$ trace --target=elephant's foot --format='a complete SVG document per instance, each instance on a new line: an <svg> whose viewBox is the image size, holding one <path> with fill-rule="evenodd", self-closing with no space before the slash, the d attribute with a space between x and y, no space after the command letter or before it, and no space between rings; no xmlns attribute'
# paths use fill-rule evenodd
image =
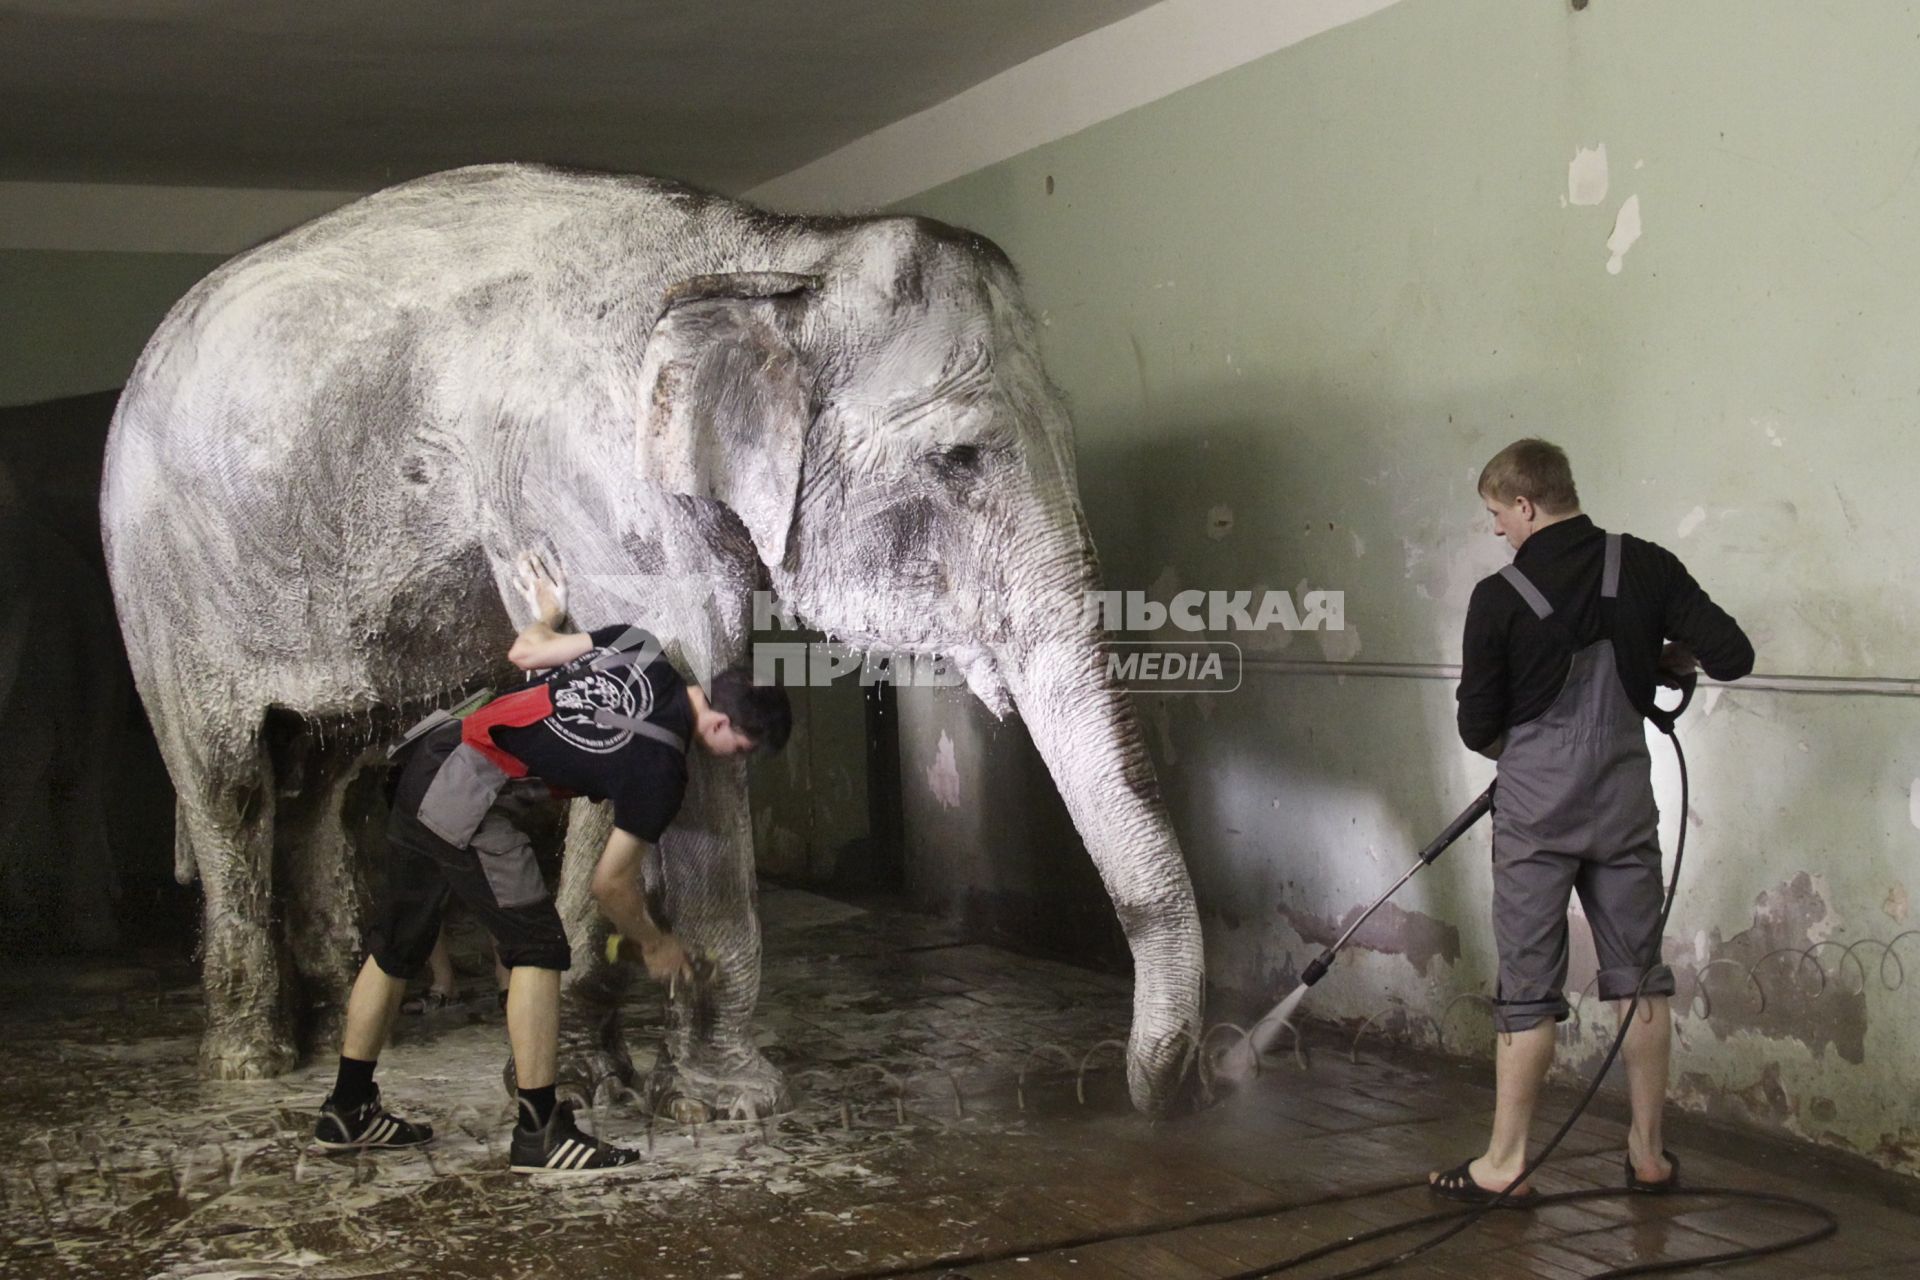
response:
<svg viewBox="0 0 1920 1280"><path fill-rule="evenodd" d="M682 1123L699 1123L714 1119L753 1120L792 1110L792 1099L783 1073L754 1049L741 1054L695 1063L671 1061L664 1055L648 1079L646 1094L648 1108L654 1115L667 1115Z"/></svg>
<svg viewBox="0 0 1920 1280"><path fill-rule="evenodd" d="M595 1009L587 1006L564 1004L555 1084L564 1092L576 1091L589 1100L600 1096L603 1089L630 1090L637 1074L625 1042L618 1009ZM517 1096L517 1079L513 1057L509 1051L502 1073L503 1086L509 1098Z"/></svg>
<svg viewBox="0 0 1920 1280"><path fill-rule="evenodd" d="M211 1028L204 1034L200 1049L200 1071L208 1079L231 1081L260 1080L284 1074L295 1066L296 1056L290 1038L264 1027L236 1024Z"/></svg>

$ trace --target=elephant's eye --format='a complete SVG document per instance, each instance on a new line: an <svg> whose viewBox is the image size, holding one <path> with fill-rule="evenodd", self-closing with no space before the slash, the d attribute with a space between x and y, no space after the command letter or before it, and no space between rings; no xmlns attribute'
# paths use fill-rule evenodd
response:
<svg viewBox="0 0 1920 1280"><path fill-rule="evenodd" d="M959 470L970 471L977 470L980 464L982 451L978 446L970 444L957 444L940 449L938 458L943 467Z"/></svg>

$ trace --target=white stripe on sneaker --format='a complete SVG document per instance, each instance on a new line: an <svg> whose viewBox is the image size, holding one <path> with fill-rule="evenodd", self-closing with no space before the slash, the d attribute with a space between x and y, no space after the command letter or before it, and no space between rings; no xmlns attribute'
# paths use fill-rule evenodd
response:
<svg viewBox="0 0 1920 1280"><path fill-rule="evenodd" d="M546 1167L553 1169L563 1169L567 1167L567 1162L573 1153L575 1145L571 1139L563 1139L562 1143L551 1152L546 1162Z"/></svg>
<svg viewBox="0 0 1920 1280"><path fill-rule="evenodd" d="M393 1133L397 1127L394 1121L389 1117L383 1116L369 1135L367 1140L371 1143L376 1144L384 1143Z"/></svg>
<svg viewBox="0 0 1920 1280"><path fill-rule="evenodd" d="M594 1151L592 1147L580 1142L578 1152L568 1167L573 1171L584 1167L593 1159Z"/></svg>

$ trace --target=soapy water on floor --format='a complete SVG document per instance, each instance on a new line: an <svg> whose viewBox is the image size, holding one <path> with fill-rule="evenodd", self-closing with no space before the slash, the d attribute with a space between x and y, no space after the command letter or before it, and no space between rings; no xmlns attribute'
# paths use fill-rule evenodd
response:
<svg viewBox="0 0 1920 1280"><path fill-rule="evenodd" d="M379 1068L386 1103L398 1113L434 1124L436 1140L420 1150L327 1156L308 1151L315 1110L331 1082L332 1054L272 1081L205 1082L195 1072L201 994L185 972L156 990L128 971L119 981L51 976L10 1015L11 1064L0 1080L16 1097L0 1122L0 1232L20 1273L187 1277L370 1276L469 1262L496 1235L518 1241L575 1229L631 1229L637 1222L739 1214L742 1197L767 1196L782 1207L887 1190L906 1148L955 1132L1017 1129L1035 1107L1125 1103L1117 1044L1131 1013L1128 981L978 946L929 918L861 910L796 891L767 891L762 898L767 944L758 1027L763 1051L788 1073L796 1108L768 1120L687 1125L646 1115L637 1095L610 1080L579 1103L585 1128L648 1154L633 1174L586 1182L510 1175L504 1166L514 1106L501 1085L505 1028L490 995L434 1017L404 1019ZM622 1009L639 1082L649 1068L662 1005L656 989L642 983Z"/></svg>

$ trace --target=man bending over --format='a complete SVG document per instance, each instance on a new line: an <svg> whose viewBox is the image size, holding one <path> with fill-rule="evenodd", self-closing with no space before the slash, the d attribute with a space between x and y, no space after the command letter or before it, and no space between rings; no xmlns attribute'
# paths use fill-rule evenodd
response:
<svg viewBox="0 0 1920 1280"><path fill-rule="evenodd" d="M650 634L627 625L584 633L559 630L565 613L563 589L536 555L520 558L523 584L539 613L508 652L510 661L538 678L459 719L445 718L403 749L390 821L388 878L369 933L369 956L351 993L336 1084L320 1110L315 1145L326 1150L416 1146L431 1139L431 1128L385 1111L372 1076L410 979L418 975L435 945L448 899L456 896L485 924L510 975L506 1011L518 1088L519 1120L511 1139L512 1171L603 1174L631 1164L639 1155L584 1134L555 1095L560 976L570 965L571 947L526 837L508 821L501 793L524 783L613 803L614 830L596 865L591 888L603 914L640 950L650 976L665 983L691 974L690 960L679 941L651 917L639 875L644 855L674 817L686 793L688 743L720 759L785 745L792 715L783 689L755 686L745 669L722 672L708 694L681 679Z"/></svg>

